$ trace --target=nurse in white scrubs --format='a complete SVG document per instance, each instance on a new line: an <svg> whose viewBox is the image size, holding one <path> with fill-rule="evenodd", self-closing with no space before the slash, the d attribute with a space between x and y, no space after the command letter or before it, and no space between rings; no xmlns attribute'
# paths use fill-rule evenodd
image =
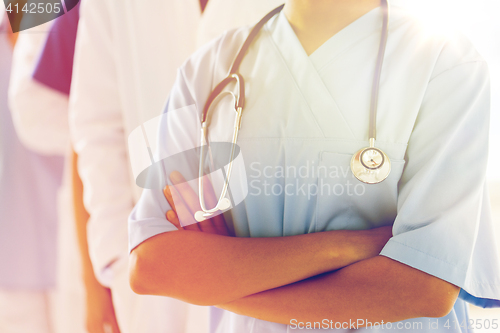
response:
<svg viewBox="0 0 500 333"><path fill-rule="evenodd" d="M399 7L391 6L387 42L377 104L375 146L386 154L391 163L390 175L378 184L363 184L350 171L351 157L369 144L371 92L384 16L379 0L353 1L325 1L287 0L284 9L265 24L248 49L238 71L245 80L245 101L237 144L245 165L248 194L245 200L223 214L228 227L238 237L183 229L178 221L200 210L197 189L187 187L177 172L170 175L175 191L145 190L129 219L131 284L136 292L177 298L195 304L214 305L225 310L212 314L212 332L289 332L299 327L370 331L397 331L469 332L476 323L468 322L467 303L498 307L500 296L500 262L492 231L485 180L488 143L490 89L487 64L462 35L445 36L434 32ZM159 139L160 153L173 153L199 146L199 131L204 105L215 86L225 78L251 28L229 31L191 57L180 69L166 108ZM211 142L232 142L235 109L216 106L210 116L209 138ZM179 170L186 179L199 168L196 163ZM206 221L197 224L203 230ZM179 193L185 204L179 204Z"/></svg>

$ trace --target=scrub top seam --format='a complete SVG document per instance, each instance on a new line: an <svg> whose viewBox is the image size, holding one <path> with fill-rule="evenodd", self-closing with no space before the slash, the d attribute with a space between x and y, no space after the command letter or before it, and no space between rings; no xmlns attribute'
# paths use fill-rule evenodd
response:
<svg viewBox="0 0 500 333"><path fill-rule="evenodd" d="M311 75L314 75L324 88L326 93L330 99L332 103L337 110L337 112L344 122L345 126L349 131L352 137L353 138L357 138L350 124L347 120L342 110L339 106L335 99L333 98L332 93L321 76L312 60L311 55L307 55L307 54L301 43L290 24L290 23L284 14L280 13L278 19L282 19L291 32L295 37L296 42L299 44L305 57L304 61L307 61L311 69ZM280 51L279 53L284 63L292 77L293 80L299 90L302 94L302 89L297 82L297 80L294 74L290 69L286 59ZM312 109L310 111L318 126L321 128L318 117ZM270 33L269 32L269 36L275 46L279 52L279 47L273 42L275 42ZM310 109L309 101L304 95L303 97L306 103ZM329 41L325 41L316 51L317 51ZM325 132L321 129L321 132L325 138L326 137ZM328 40L330 40L336 36L334 35Z"/></svg>
<svg viewBox="0 0 500 333"><path fill-rule="evenodd" d="M320 133L325 137L326 136L318 122L318 121L302 91L296 81L295 77L288 66L288 65L284 59L283 55L274 41L267 25L261 30L266 34L267 39L270 40L271 44L276 52L280 55L280 60L286 69L287 72L291 78L303 101L307 106L310 116L314 121ZM351 132L353 131L349 128Z"/></svg>
<svg viewBox="0 0 500 333"><path fill-rule="evenodd" d="M303 137L305 138L297 137L247 137L243 138L238 138L238 141L262 141L275 140L279 140L306 141L304 140L311 141L329 141L348 142L352 142L350 143L356 142L365 144L369 140L347 139L334 138L322 137ZM377 140L378 143L384 143L382 144L401 146L407 147L408 143Z"/></svg>
<svg viewBox="0 0 500 333"><path fill-rule="evenodd" d="M500 286L500 282L499 284L494 284L482 282L481 282L472 281L468 282L468 284L472 284L484 286L496 286L496 287Z"/></svg>
<svg viewBox="0 0 500 333"><path fill-rule="evenodd" d="M178 71L181 76L182 82L183 80L183 85L187 88L190 96L189 96L194 102L194 104L197 109L198 114L201 115L201 112L198 111L198 104L197 106L195 99L194 101L194 96L192 91L188 84L184 70L184 68L180 68L179 71ZM167 99L166 106L169 107L170 99L171 96L170 93ZM163 114L167 113L169 111L168 108L167 108Z"/></svg>
<svg viewBox="0 0 500 333"><path fill-rule="evenodd" d="M223 37L219 39L219 40L216 53L215 58L212 64L211 76L212 85L211 90L213 90L218 83L216 83L215 76L215 72L220 59L220 55L222 47L222 40L226 39L227 35L227 31L223 33ZM228 68L226 75L229 74L230 68ZM237 54L236 54L233 59L233 63L235 61L234 60L237 56ZM221 82L223 79L222 77Z"/></svg>
<svg viewBox="0 0 500 333"><path fill-rule="evenodd" d="M350 51L358 45L356 44L354 44L347 48L343 51L336 55L329 61L321 67L317 69L318 73L325 70L325 68L329 66L339 57ZM378 32L372 32L372 33L360 39L359 42L362 42L367 39L371 37ZM326 75L320 74L321 77L323 77Z"/></svg>
<svg viewBox="0 0 500 333"><path fill-rule="evenodd" d="M440 261L441 262L448 265L453 267L460 271L460 272L465 273L468 271L459 267L455 264L453 264L444 260L440 258L427 253L421 250L408 245L400 242L396 240L392 239L389 241L391 241L398 244L425 255ZM389 255L385 254L385 256L389 257ZM397 237L398 235L394 236L392 237ZM392 258L392 253L391 256Z"/></svg>
<svg viewBox="0 0 500 333"><path fill-rule="evenodd" d="M425 89L422 94L420 99L418 112L416 113L413 121L413 125L411 131L409 132L408 145L412 139L415 128L419 120L423 105L426 99L430 84L437 78L446 73L459 67L463 65L475 63L483 63L487 65L487 62L484 60L476 60L463 62L445 70L433 77L432 76L433 72L435 71L437 62L442 55L442 49L434 64L434 66L430 74L430 78ZM407 151L404 155L406 156Z"/></svg>
<svg viewBox="0 0 500 333"><path fill-rule="evenodd" d="M348 47L347 48L336 55L329 61L319 68L318 67L318 72L323 71L326 67L330 65L339 57L348 52L354 48L360 43L371 37L375 34L380 34L380 31L374 31L364 37L360 38L357 43L355 43ZM389 29L396 29L405 22L403 20L399 20L390 25ZM390 30L389 32L389 38L390 36ZM377 43L377 49L379 45ZM389 40L388 38L388 42L389 44ZM324 75L319 75L322 76Z"/></svg>
<svg viewBox="0 0 500 333"><path fill-rule="evenodd" d="M487 62L484 60L470 60L472 61L468 61L457 64L441 72L435 76L430 79L428 83L429 84L437 78L446 73L464 65L473 64L482 63L487 65Z"/></svg>
<svg viewBox="0 0 500 333"><path fill-rule="evenodd" d="M322 76L319 72L315 67L310 57L307 57L307 60L316 73L316 74L321 82L325 88L326 91L332 102L336 107L338 111L338 112L344 121L351 134L353 138L356 138L356 135L355 135L351 126L344 115L344 113L337 103L335 98L333 97L332 92L327 86L325 82L322 78Z"/></svg>

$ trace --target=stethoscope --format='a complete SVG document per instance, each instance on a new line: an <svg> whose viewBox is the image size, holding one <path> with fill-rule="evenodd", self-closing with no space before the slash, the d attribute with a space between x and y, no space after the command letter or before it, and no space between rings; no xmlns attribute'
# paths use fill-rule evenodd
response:
<svg viewBox="0 0 500 333"><path fill-rule="evenodd" d="M233 62L229 75L216 86L209 96L204 106L201 121L201 141L198 184L199 188L199 201L201 210L195 213L195 219L200 222L213 216L217 212L226 210L231 207L231 202L227 197L232 170L236 144L241 126L241 119L245 101L245 89L243 77L238 73L240 65L247 51L259 32L266 23L283 9L283 4L269 13L253 27ZM229 162L223 186L215 207L207 208L205 203L203 183L204 171L204 164L207 148L209 149L208 130L208 115L211 105L222 97L230 94L234 100L235 121ZM378 184L387 178L391 169L390 158L380 149L375 147L376 131L376 119L380 84L380 80L388 37L389 9L387 0L380 0L384 17L375 73L373 78L370 111L369 147L363 148L356 152L351 160L351 170L354 176L360 181L367 184ZM232 83L236 83L236 93L222 90Z"/></svg>

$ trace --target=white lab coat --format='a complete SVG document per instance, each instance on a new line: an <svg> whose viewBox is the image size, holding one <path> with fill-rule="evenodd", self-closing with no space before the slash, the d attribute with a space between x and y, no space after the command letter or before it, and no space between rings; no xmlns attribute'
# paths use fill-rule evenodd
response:
<svg viewBox="0 0 500 333"><path fill-rule="evenodd" d="M210 39L226 29L256 21L280 1L258 1L260 5L254 8L255 1L247 1L249 9L229 11L211 9L212 5L223 8L234 1L210 0L203 19L205 28L217 21L219 31L208 33L200 24L201 13L198 0L169 1L152 0L143 1L87 0L82 2L70 101L70 119L72 138L75 149L79 156L79 169L85 188L85 204L91 215L88 228L89 250L97 277L103 283L112 286L114 279L125 280L118 275L126 277L127 245L127 219L142 190L135 185L128 160L127 145L128 134L139 125L160 113L175 79L177 69L196 48L198 29ZM188 309L185 304L165 298L143 297L144 317L137 314L127 316L118 314L121 324L127 320L131 332L179 332L190 329L182 326L186 321ZM155 315L159 316L146 327L144 322ZM115 261L112 272L114 276L108 277L108 267Z"/></svg>

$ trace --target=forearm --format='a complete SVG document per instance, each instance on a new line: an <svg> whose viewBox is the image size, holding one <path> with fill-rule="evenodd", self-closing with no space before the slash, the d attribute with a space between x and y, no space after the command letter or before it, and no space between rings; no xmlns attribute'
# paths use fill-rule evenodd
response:
<svg viewBox="0 0 500 333"><path fill-rule="evenodd" d="M73 205L74 217L76 225L76 229L78 245L82 264L82 270L83 278L86 284L90 282L97 282L94 273L88 251L87 232L87 224L89 217L89 215L84 206L83 201L83 186L77 170L77 154L72 150L72 162L71 160L72 167L71 169Z"/></svg>
<svg viewBox="0 0 500 333"><path fill-rule="evenodd" d="M287 237L265 238L246 238L228 237L192 231L175 231L156 236L146 241L133 251L131 257L131 283L134 290L140 293L168 296L196 304L209 305L225 303L253 294L285 285L343 267L357 261L376 255L388 239L379 235L389 229L380 228L376 231L333 231Z"/></svg>
<svg viewBox="0 0 500 333"><path fill-rule="evenodd" d="M232 312L268 321L291 325L291 320L298 322L321 322L325 319L334 323L355 322L360 319L371 322L392 322L421 317L440 317L446 315L451 309L458 295L459 288L437 278L385 257L377 257L361 261L337 271L279 288L253 295L219 306Z"/></svg>

